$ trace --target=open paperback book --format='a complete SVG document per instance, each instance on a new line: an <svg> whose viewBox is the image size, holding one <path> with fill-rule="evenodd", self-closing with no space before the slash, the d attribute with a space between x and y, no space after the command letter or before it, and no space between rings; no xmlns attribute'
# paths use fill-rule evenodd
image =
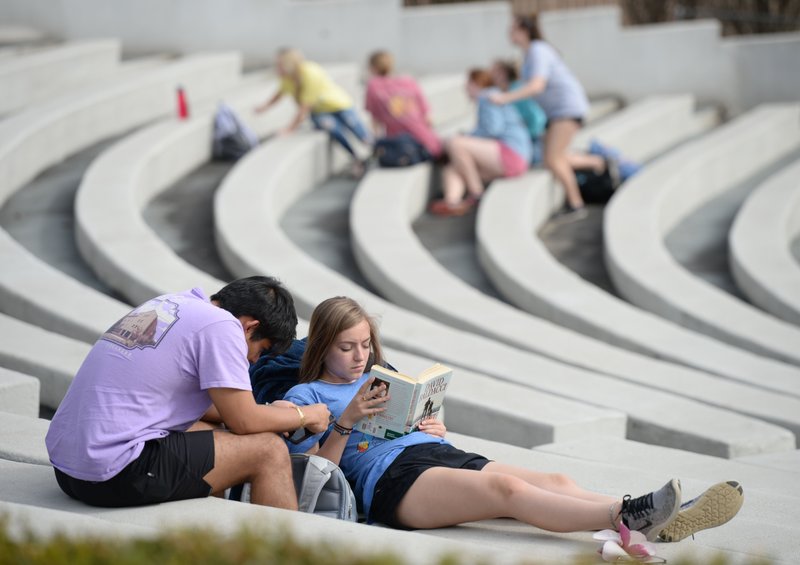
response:
<svg viewBox="0 0 800 565"><path fill-rule="evenodd" d="M384 384L390 397L384 412L365 417L357 423L354 429L376 437L391 439L403 436L415 430L421 420L437 416L442 406L448 384L452 375L452 369L437 363L415 377L407 375L376 365L371 368L370 375L376 378L370 388L375 388Z"/></svg>

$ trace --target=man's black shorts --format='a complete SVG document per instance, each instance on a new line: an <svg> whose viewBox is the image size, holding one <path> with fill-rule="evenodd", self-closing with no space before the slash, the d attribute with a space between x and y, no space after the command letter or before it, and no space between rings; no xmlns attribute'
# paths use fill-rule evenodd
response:
<svg viewBox="0 0 800 565"><path fill-rule="evenodd" d="M112 478L102 482L83 481L69 476L55 468L56 479L62 490L71 497L93 506L108 507L125 507L152 504L169 501L208 497L212 488L202 478L213 469L215 456L213 432L208 430L193 432L172 432L166 437L147 441L140 456Z"/></svg>

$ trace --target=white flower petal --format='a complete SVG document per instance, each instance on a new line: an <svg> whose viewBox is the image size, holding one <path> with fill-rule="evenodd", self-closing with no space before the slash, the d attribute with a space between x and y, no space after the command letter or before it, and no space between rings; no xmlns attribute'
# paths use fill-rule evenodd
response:
<svg viewBox="0 0 800 565"><path fill-rule="evenodd" d="M631 559L627 552L618 544L612 541L607 541L603 546L601 555L605 561L612 562L619 560L631 560Z"/></svg>
<svg viewBox="0 0 800 565"><path fill-rule="evenodd" d="M600 541L614 541L621 544L621 538L618 532L614 530L608 529L604 529L606 530L599 531L593 534L593 539Z"/></svg>

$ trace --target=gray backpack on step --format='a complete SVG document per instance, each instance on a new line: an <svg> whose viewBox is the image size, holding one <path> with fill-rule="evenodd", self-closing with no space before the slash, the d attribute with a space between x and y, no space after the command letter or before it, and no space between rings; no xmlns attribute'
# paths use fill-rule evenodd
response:
<svg viewBox="0 0 800 565"><path fill-rule="evenodd" d="M291 458L294 480L298 501L299 511L317 514L344 520L357 521L358 515L355 496L341 469L335 464L320 456L305 454L292 454ZM250 502L250 483L244 485L239 501Z"/></svg>

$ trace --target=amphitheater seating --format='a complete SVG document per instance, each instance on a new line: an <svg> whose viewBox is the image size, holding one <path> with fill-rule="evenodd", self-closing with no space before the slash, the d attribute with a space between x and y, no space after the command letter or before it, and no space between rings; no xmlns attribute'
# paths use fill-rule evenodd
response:
<svg viewBox="0 0 800 565"><path fill-rule="evenodd" d="M377 290L394 303L462 329L555 359L563 363L582 367L643 385L682 395L688 398L765 419L800 433L800 372L766 390L762 375L753 375L746 387L717 377L632 353L583 336L532 316L482 293L451 273L428 252L414 234L410 223L424 211L427 202L429 171L427 165L403 170L376 170L369 173L358 189L351 207L351 237L355 256L363 274ZM506 188L498 186L490 188L489 193Z"/></svg>
<svg viewBox="0 0 800 565"><path fill-rule="evenodd" d="M535 543L538 557L563 558L567 554L586 551L587 533L551 534L507 520L484 521L463 526L411 533L354 524L313 516L213 499L186 501L139 508L119 509L92 508L71 500L57 489L50 466L43 464L30 464L0 459L0 471L5 479L0 485L0 498L4 505L26 505L13 508L17 513L45 520L43 527L64 528L63 516L54 513L67 512L79 521L87 517L117 525L122 535L142 535L140 528L198 527L212 525L220 532L228 532L242 524L284 524L293 534L309 540L346 535L353 539L371 538L362 549L373 549L383 544L399 547L414 544L413 553L403 556L423 561L448 550L468 551L474 557L500 551L503 556L518 558ZM532 451L451 433L451 440L459 447L485 454L493 459L543 471L565 472L587 487L611 494L646 491L659 486L670 473L679 473L686 493L697 493L712 483L734 473L746 487L747 503L738 517L725 528L699 534L691 547L693 557L710 556L713 551L748 554L761 546L758 537L780 535L784 542L768 548L780 555L791 555L798 543L786 521L798 499L791 472L758 469L751 472L746 465L650 446L640 446L618 440L597 441L578 452L553 453L546 449ZM659 545L659 554L671 560L687 550L685 544ZM599 454L604 449L615 456L610 459ZM517 530L522 536L510 538L508 533ZM625 457L634 454L633 469ZM787 484L788 490L775 488L774 484Z"/></svg>
<svg viewBox="0 0 800 565"><path fill-rule="evenodd" d="M141 208L183 174L210 158L208 144L196 140L207 140L210 133L210 116L199 115L187 123L179 124L169 121L148 127L118 143L98 158L84 178L77 201L79 240L85 256L105 282L125 295L133 302L141 302L154 295L199 285L210 295L224 284L180 259L141 219ZM499 383L497 387L488 387L478 403L468 385L477 378L466 371L464 378L449 397L448 422L453 428L478 433L485 437L495 437L507 426L514 426L511 443L529 446L580 433L624 435L625 419L620 412L590 407L583 410L574 402L553 398L541 398L515 385ZM231 101L233 105L247 108L255 104L254 96L263 97L263 86L241 94ZM536 408L530 417L521 405L519 414L507 414L505 393L527 402L527 409ZM287 119L286 113L277 112L255 126L261 133L272 130ZM418 367L425 362L415 357L397 353L408 363ZM328 147L324 136L320 135L320 159L326 159ZM106 189L110 186L117 187L117 192L111 193ZM276 160L269 165L276 168L281 161ZM297 167L297 171L312 170L306 167ZM481 429L482 422L492 424ZM280 141L271 141L267 147ZM130 202L140 203L138 208Z"/></svg>
<svg viewBox="0 0 800 565"><path fill-rule="evenodd" d="M49 420L39 418L32 416L23 416L0 411L0 460L12 461L49 466L50 464L44 441L49 425Z"/></svg>
<svg viewBox="0 0 800 565"><path fill-rule="evenodd" d="M88 93L66 95L32 107L0 122L0 174L5 180L0 190L0 205L38 173L61 159L98 141L174 111L174 87L179 81L196 100L217 95L238 79L240 60L236 54L193 56ZM0 273L0 311L57 332L91 342L126 310L118 302L96 293L87 293L84 286L34 257L4 231L0 229L0 248L7 266ZM97 324L82 322L86 312L92 312Z"/></svg>
<svg viewBox="0 0 800 565"><path fill-rule="evenodd" d="M625 437L627 420L622 412L593 406L549 394L532 391L526 387L496 379L489 379L481 374L459 367L447 391L446 410L446 423L449 429L459 433L522 447L529 447L581 437ZM403 371L413 374L429 367L434 361L429 359L390 348L385 348L385 353L392 364Z"/></svg>
<svg viewBox="0 0 800 565"><path fill-rule="evenodd" d="M420 563L435 563L447 552L491 559L491 551L474 542L450 542L414 532L407 532L330 519L325 517L223 500L212 497L150 506L118 509L94 508L70 499L57 488L51 467L0 460L0 473L3 477L0 487L0 509L10 507L16 516L30 518L32 522L45 521L40 526L41 533L51 533L62 530L77 533L64 519L69 516L84 527L99 524L98 534L115 534L128 537L157 534L167 529L192 528L211 528L224 535L246 526L266 531L264 535L292 535L300 542L327 542L345 537L348 541L348 550L368 552L384 551L388 547L404 547L404 557ZM510 549L507 554L517 560L523 558L521 553Z"/></svg>
<svg viewBox="0 0 800 565"><path fill-rule="evenodd" d="M299 313L307 317L318 302L333 295L349 295L382 319L382 337L390 346L420 354L497 378L596 405L624 409L629 417L628 437L726 456L744 454L761 442L753 435L754 426L763 428L760 438L773 438L756 449L777 450L794 448L794 439L791 434L771 425L659 391L653 391L610 377L556 363L536 355L455 329L387 303L313 260L289 240L279 225L279 219L291 203L316 187L326 175L326 141L322 135L312 134L277 140L250 153L230 172L217 192L215 205L216 237L220 255L233 274L241 275L257 272L278 274L293 293ZM649 407L654 405L671 406L656 417ZM621 397L627 399L623 407L620 403Z"/></svg>
<svg viewBox="0 0 800 565"><path fill-rule="evenodd" d="M564 444L562 453L548 452L550 445L524 453L516 448L453 434L452 442L460 448L478 452L498 461L513 461L518 465L543 471L564 473L585 487L614 495L655 489L672 476L680 477L686 498L697 495L711 484L724 480L739 480L744 487L745 503L738 516L724 527L700 532L692 541L686 540L678 544L658 544L657 553L671 562L689 550L693 559L704 560L713 551L744 553L739 558L747 559L759 555L791 556L776 547L783 538L789 545L800 547L796 534L797 528L791 517L800 498L797 492L796 473L749 468L744 465L696 454L620 440L583 442L582 448L569 451L569 443ZM469 523L468 531L458 528L430 531L431 535L449 538L458 536L462 539L484 539L499 531L507 534L502 543L511 548L528 546L531 542L529 530L510 520ZM536 536L537 556L547 557L549 546L547 536ZM558 535L572 539L585 539L580 535ZM563 444L557 444L553 449L558 450ZM520 536L508 536L509 531Z"/></svg>
<svg viewBox="0 0 800 565"><path fill-rule="evenodd" d="M730 266L738 286L752 302L773 315L800 326L800 265L792 254L790 248L792 241L800 235L800 160L792 165L777 173L753 191L737 215L729 236Z"/></svg>
<svg viewBox="0 0 800 565"><path fill-rule="evenodd" d="M0 413L7 413L20 416L35 417L39 412L39 393L40 387L38 379L22 373L5 369L0 366Z"/></svg>
<svg viewBox="0 0 800 565"><path fill-rule="evenodd" d="M800 107L796 104L766 106L750 111L701 139L684 145L658 160L637 176L612 200L605 213L604 238L608 271L618 291L634 304L680 324L757 353L796 364L800 362L800 354L796 346L800 339L800 329L774 318L700 281L678 266L665 247L664 238L678 222L693 210L717 195L721 194L759 169L800 148L800 131L797 127Z"/></svg>
<svg viewBox="0 0 800 565"><path fill-rule="evenodd" d="M790 386L799 381L796 368L729 345L697 332L693 332L608 294L580 277L553 257L536 234L550 216L563 202L562 190L544 172L536 171L523 178L497 181L481 202L476 229L477 251L483 270L504 297L523 310L608 343L735 380L760 384L773 379ZM585 144L590 137L596 137L635 159L646 161L701 129L706 120L694 118L692 97L674 96L649 99L633 105L596 127L588 127L579 142ZM686 385L677 387L690 393L694 387Z"/></svg>
<svg viewBox="0 0 800 565"><path fill-rule="evenodd" d="M159 293L199 286L210 295L220 287L219 281L185 262L178 272L171 269L175 256L165 243L153 235L141 216L141 211L149 201L181 177L211 159L211 144L214 106L196 111L192 119L184 122L167 120L136 132L115 145L95 161L85 175L76 198L76 222L78 246L84 258L107 284L121 293L133 303L140 303ZM276 86L273 81L258 81L229 96L229 103L244 116L250 117L251 109ZM288 120L291 106L288 102L252 122L255 132L261 136L276 130ZM354 69L346 66L339 74L354 78ZM130 195L127 199L119 198L120 194ZM119 229L120 222L126 227L124 231ZM109 186L116 187L115 191L108 191ZM157 261L164 262L156 268Z"/></svg>
<svg viewBox="0 0 800 565"><path fill-rule="evenodd" d="M0 60L0 115L20 110L26 106L62 94L115 70L119 62L121 46L119 40L95 40L72 42Z"/></svg>
<svg viewBox="0 0 800 565"><path fill-rule="evenodd" d="M89 344L35 326L0 313L0 334L3 338L0 348L0 367L35 377L40 381L39 403L51 409L56 409L67 390L72 379L89 350Z"/></svg>

